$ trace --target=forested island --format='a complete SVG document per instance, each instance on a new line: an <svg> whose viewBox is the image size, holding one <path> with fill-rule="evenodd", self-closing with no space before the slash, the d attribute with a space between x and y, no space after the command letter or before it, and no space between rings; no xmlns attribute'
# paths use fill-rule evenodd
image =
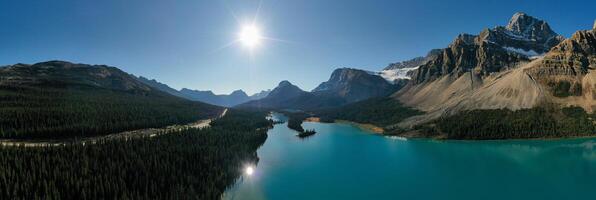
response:
<svg viewBox="0 0 596 200"><path fill-rule="evenodd" d="M256 149L265 142L267 129L272 126L272 122L265 119L266 113L258 113L233 110L224 117L213 122L210 128L200 129L186 129L157 136L131 140L121 140L99 141L95 144L82 144L76 143L58 147L0 147L0 199L20 198L25 199L87 199L91 198L108 199L186 199L190 198L207 199L218 199L221 195L241 174L246 163L256 164L258 160Z"/></svg>

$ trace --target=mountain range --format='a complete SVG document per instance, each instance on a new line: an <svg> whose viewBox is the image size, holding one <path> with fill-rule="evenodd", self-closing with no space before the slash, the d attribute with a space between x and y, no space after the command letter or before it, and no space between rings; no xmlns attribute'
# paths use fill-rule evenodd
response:
<svg viewBox="0 0 596 200"><path fill-rule="evenodd" d="M434 127L445 127L448 123L451 130L475 130L480 126L490 126L483 130L499 130L495 127L512 126L513 122L523 121L533 125L529 128L510 127L513 131L533 129L520 138L543 133L544 129L535 129L531 127L550 127L549 132L556 133L564 129L568 133L593 131L596 117L592 117L596 107L596 23L591 30L578 31L569 38L565 38L552 30L547 22L523 13L515 13L505 25L485 29L476 34L460 33L446 48L430 50L427 55L400 62L390 64L379 72L374 72L351 68L341 68L334 70L327 81L323 82L311 91L305 91L287 81L281 81L275 88L249 96L240 89L228 95L217 95L210 91L201 91L184 88L177 90L157 81L131 75L116 68L103 65L89 65L55 61L32 64L17 64L0 68L0 87L11 95L14 90L32 89L43 91L48 87L61 93L66 91L89 96L96 90L122 98L131 94L141 102L148 105L147 98L154 97L172 107L172 102L187 102L193 101L210 115L222 108L200 103L200 102L227 107L273 110L300 110L312 113L327 113L327 116L344 117L352 119L367 119L366 124L381 121L385 128L402 131L414 131L420 129L442 131ZM457 119L475 119L468 116L486 117L486 122L463 121ZM508 118L512 123L493 125L498 120L489 117ZM391 120L367 117L353 115L388 116ZM392 112L407 111L408 115L392 116ZM485 138L502 138L494 132ZM485 114L466 115L474 110ZM476 138L469 135L459 136L455 138ZM452 128L459 125L467 127L462 129ZM38 98L37 93L32 93L32 99ZM536 118L527 116L545 116Z"/></svg>
<svg viewBox="0 0 596 200"><path fill-rule="evenodd" d="M287 81L283 81L274 89L270 92L268 96L262 99L250 101L237 107L252 107L274 109L287 109L310 110L327 108L339 106L375 97L379 97L388 96L401 88L405 84L394 84L375 73L357 69L349 68L340 68L333 71L328 81L322 83L310 92L306 92Z"/></svg>
<svg viewBox="0 0 596 200"><path fill-rule="evenodd" d="M181 90L177 90L173 88L154 79L150 79L140 76L138 80L148 85L173 95L194 101L198 101L220 106L228 107L232 107L242 103L263 98L267 96L270 90L264 90L260 92L253 95L249 96L242 90L237 90L227 95L225 94L215 94L211 91L207 90L207 91L194 90L186 88L182 88Z"/></svg>
<svg viewBox="0 0 596 200"><path fill-rule="evenodd" d="M492 29L485 29L477 35L461 34L446 48L442 49L440 53L412 72L412 79L405 88L392 95L395 99L407 105L426 112L426 114L407 119L400 123L400 127L410 127L431 121L440 117L447 117L468 110L500 109L519 110L554 105L561 107L578 106L592 113L596 107L596 71L596 43L595 30L577 31L571 38L565 39L554 32L546 22L523 13L516 13L506 26L498 26Z"/></svg>

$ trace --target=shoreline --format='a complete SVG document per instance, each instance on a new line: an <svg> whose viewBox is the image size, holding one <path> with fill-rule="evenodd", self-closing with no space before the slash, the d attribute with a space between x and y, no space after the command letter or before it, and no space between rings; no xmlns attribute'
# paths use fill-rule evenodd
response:
<svg viewBox="0 0 596 200"><path fill-rule="evenodd" d="M469 141L473 142L486 141L551 141L562 140L585 139L596 139L596 135L590 136L579 136L557 137L550 137L528 138L518 138L496 139L448 139L446 135L429 135L421 133L415 130L411 130L400 134L385 134L385 130L383 128L376 126L372 124L367 124L346 120L333 120L335 121L330 123L346 124L355 126L364 131L369 132L372 134L383 136L396 136L405 138L410 139L427 139L439 141ZM304 120L304 122L327 123L321 121L319 117L309 117Z"/></svg>
<svg viewBox="0 0 596 200"><path fill-rule="evenodd" d="M385 132L383 128L374 125L355 122L347 120L334 120L333 123L344 124L352 125L357 127L362 130L369 132L372 134L383 136L396 136L405 138L410 139L426 139L440 141L460 141L469 142L492 141L553 141L562 140L585 139L596 139L596 135L590 136L580 136L558 137L553 137L531 138L518 138L496 139L449 139L444 135L425 136L425 134L420 133L416 131L410 131L400 134L392 135L394 134L384 134ZM306 122L311 122L322 123L318 117L310 117L304 120Z"/></svg>
<svg viewBox="0 0 596 200"><path fill-rule="evenodd" d="M383 128L376 126L372 124L367 124L361 123L345 120L336 120L333 122L343 124L348 124L356 126L361 129L372 133L381 135L385 135L384 132L385 132Z"/></svg>

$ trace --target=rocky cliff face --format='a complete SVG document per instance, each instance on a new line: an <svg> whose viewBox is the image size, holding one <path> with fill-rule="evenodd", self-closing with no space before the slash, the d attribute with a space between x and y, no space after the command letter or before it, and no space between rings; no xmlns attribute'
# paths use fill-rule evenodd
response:
<svg viewBox="0 0 596 200"><path fill-rule="evenodd" d="M387 96L394 92L398 89L397 86L388 82L380 76L363 70L347 68L341 68L335 70L328 81L322 83L311 92L316 93L323 93L336 96L343 98L348 102L353 102L367 99L372 97Z"/></svg>
<svg viewBox="0 0 596 200"><path fill-rule="evenodd" d="M382 70L392 70L397 69L410 68L417 67L424 64L435 57L443 51L440 49L433 49L426 54L428 55L418 57L400 62L392 63L387 66Z"/></svg>
<svg viewBox="0 0 596 200"><path fill-rule="evenodd" d="M441 50L437 55L412 73L412 84L419 84L428 81L432 81L449 74L460 76L465 73L470 72L475 76L483 77L495 72L497 72L511 68L517 63L531 60L534 56L538 56L543 54L551 48L561 42L563 38L550 29L549 25L543 21L522 13L516 13L511 19L506 27L498 26L492 29L485 29L479 35L461 34L446 48Z"/></svg>
<svg viewBox="0 0 596 200"><path fill-rule="evenodd" d="M562 42L545 55L541 62L525 71L547 88L556 99L554 101L567 105L574 105L581 106L590 111L596 110L596 29L593 30L579 31L573 34L572 37Z"/></svg>
<svg viewBox="0 0 596 200"><path fill-rule="evenodd" d="M479 36L461 35L436 58L429 61L416 70L412 81L403 89L392 96L405 104L427 112L427 114L405 120L400 126L406 127L427 122L438 117L449 116L465 110L490 109L506 109L515 110L533 108L546 105L572 106L579 106L590 112L596 111L596 30L577 31L571 38L558 42L562 38L553 33L546 23L523 14L515 14L508 26L483 31ZM537 52L540 56L532 58L522 52ZM512 48L518 49L512 52Z"/></svg>
<svg viewBox="0 0 596 200"><path fill-rule="evenodd" d="M419 66L426 64L429 61L435 59L438 55L442 53L442 49L434 49L429 51L426 56L416 57L416 58L400 62L392 63L390 64L377 74L384 78L388 81L397 85L403 85L407 80L411 79L413 71L419 68Z"/></svg>

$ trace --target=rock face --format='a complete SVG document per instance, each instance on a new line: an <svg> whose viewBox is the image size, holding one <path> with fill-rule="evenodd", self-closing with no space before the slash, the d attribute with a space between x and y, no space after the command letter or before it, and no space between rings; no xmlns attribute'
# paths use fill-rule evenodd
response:
<svg viewBox="0 0 596 200"><path fill-rule="evenodd" d="M440 49L434 49L430 51L429 51L426 56L417 57L412 59L400 62L392 63L387 66L382 70L392 70L397 69L410 68L417 67L424 64L442 52L442 50Z"/></svg>
<svg viewBox="0 0 596 200"><path fill-rule="evenodd" d="M440 49L432 49L426 56L422 57L417 57L413 59L395 63L391 63L380 72L377 74L384 78L391 83L398 85L403 85L407 80L411 79L412 73L414 70L418 69L421 65L425 64L430 60L435 58L443 51Z"/></svg>
<svg viewBox="0 0 596 200"><path fill-rule="evenodd" d="M547 23L522 13L516 13L507 26L487 29L477 36L462 34L436 57L414 71L413 79L406 87L392 96L406 105L425 111L425 115L407 119L399 125L403 127L410 127L439 117L452 115L464 110L489 109L507 109L514 110L538 107L543 105L578 106L589 112L596 111L596 30L578 31L571 38L563 40L550 29ZM533 52L541 56L533 58L527 52Z"/></svg>
<svg viewBox="0 0 596 200"><path fill-rule="evenodd" d="M349 103L366 99L373 97L387 96L398 90L397 86L388 82L380 76L363 70L347 68L339 68L334 71L328 81L322 83L311 92L341 97Z"/></svg>
<svg viewBox="0 0 596 200"><path fill-rule="evenodd" d="M589 111L596 111L596 30L579 31L573 34L572 37L562 42L545 55L543 60L533 67L525 70L535 79L547 88L555 98L553 101L565 105L571 105L580 106Z"/></svg>
<svg viewBox="0 0 596 200"><path fill-rule="evenodd" d="M153 88L139 81L133 76L124 72L117 68L104 65L96 65L78 64L62 61L48 61L31 65L23 64L17 64L0 68L0 86L10 86L14 85L21 86L25 86L29 85L34 86L69 87L79 87L100 88L139 93L145 93L153 91Z"/></svg>
<svg viewBox="0 0 596 200"><path fill-rule="evenodd" d="M532 57L542 55L552 47L558 44L563 38L550 29L549 25L543 21L522 13L516 13L511 19L506 27L498 26L492 29L485 29L479 35L461 34L446 48L432 58L419 68L412 73L412 84L419 84L428 81L432 81L437 79L442 76L452 74L459 76L470 71L475 76L483 77L493 73L505 70L515 66L515 64L520 62L529 61Z"/></svg>

